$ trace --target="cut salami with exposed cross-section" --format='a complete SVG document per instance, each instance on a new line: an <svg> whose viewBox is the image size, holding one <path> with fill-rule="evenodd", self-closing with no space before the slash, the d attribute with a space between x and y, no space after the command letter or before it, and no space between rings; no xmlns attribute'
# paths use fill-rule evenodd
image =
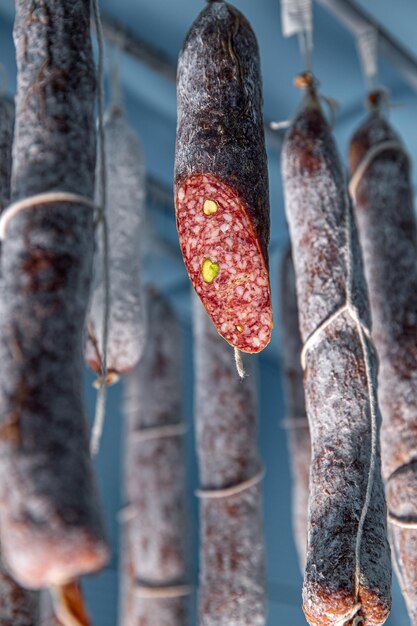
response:
<svg viewBox="0 0 417 626"><path fill-rule="evenodd" d="M186 38L179 58L177 80L178 118L175 169L175 199L178 234L185 264L193 286L220 334L232 345L245 352L259 352L269 343L272 326L272 316L268 267L269 213L268 179L263 125L261 81L257 40L246 18L232 6L221 0L209 4L198 16Z"/></svg>

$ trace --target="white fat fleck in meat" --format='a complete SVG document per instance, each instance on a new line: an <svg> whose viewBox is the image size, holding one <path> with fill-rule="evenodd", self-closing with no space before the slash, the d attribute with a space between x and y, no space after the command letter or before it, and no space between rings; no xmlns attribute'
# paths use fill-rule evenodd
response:
<svg viewBox="0 0 417 626"><path fill-rule="evenodd" d="M183 187L181 187L178 192L178 199L181 203L183 201L185 196L185 192Z"/></svg>

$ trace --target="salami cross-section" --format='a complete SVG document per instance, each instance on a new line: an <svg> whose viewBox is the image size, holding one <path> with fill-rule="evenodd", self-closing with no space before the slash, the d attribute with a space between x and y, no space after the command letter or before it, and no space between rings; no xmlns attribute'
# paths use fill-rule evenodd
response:
<svg viewBox="0 0 417 626"><path fill-rule="evenodd" d="M224 2L211 2L198 16L187 36L179 59L177 81L178 117L175 172L175 197L178 233L186 267L194 287L220 334L232 345L245 352L259 352L269 343L272 326L272 318L268 267L269 215L268 180L263 125L261 83L257 41L248 21L232 6Z"/></svg>

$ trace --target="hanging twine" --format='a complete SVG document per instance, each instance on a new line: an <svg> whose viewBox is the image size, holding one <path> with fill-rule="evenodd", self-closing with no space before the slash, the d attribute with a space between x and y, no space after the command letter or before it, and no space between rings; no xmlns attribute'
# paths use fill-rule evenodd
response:
<svg viewBox="0 0 417 626"><path fill-rule="evenodd" d="M97 100L98 112L98 190L99 204L101 208L100 223L102 231L103 259L102 257L103 269L104 299L103 316L102 351L101 372L97 396L94 422L91 435L90 448L92 456L96 455L99 449L101 437L104 425L107 389L107 355L108 333L110 310L109 264L108 228L106 217L107 191L105 142L104 129L104 42L99 5L99 0L92 0L93 12L97 36L98 50L97 78L98 82L98 96Z"/></svg>
<svg viewBox="0 0 417 626"><path fill-rule="evenodd" d="M313 43L313 25L311 0L281 0L281 12L282 32L284 37L289 37L294 35L298 35L300 51L304 64L305 71L311 71L312 65Z"/></svg>
<svg viewBox="0 0 417 626"><path fill-rule="evenodd" d="M110 65L110 98L111 104L110 106L111 110L123 110L122 94L121 87L120 73L121 57L121 53L125 45L125 34L120 30L116 35L115 44L112 51L112 57Z"/></svg>
<svg viewBox="0 0 417 626"><path fill-rule="evenodd" d="M237 371L240 378L242 380L246 377L246 373L244 367L241 355L241 353L238 348L234 347L234 357Z"/></svg>
<svg viewBox="0 0 417 626"><path fill-rule="evenodd" d="M356 39L356 43L360 60L363 75L368 89L373 89L376 85L378 70L378 30L373 26L369 26L360 32Z"/></svg>

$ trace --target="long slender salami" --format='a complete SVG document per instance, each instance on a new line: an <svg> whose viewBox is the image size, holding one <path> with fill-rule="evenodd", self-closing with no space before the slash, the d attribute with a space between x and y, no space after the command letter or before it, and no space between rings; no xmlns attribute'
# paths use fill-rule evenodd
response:
<svg viewBox="0 0 417 626"><path fill-rule="evenodd" d="M104 125L106 152L107 206L106 215L109 237L109 261L110 315L108 323L107 361L108 383L120 374L131 370L138 361L142 353L145 339L145 328L141 273L140 246L140 231L142 222L145 191L145 174L142 150L136 135L130 127L120 106L115 106L109 112ZM102 244L99 236L97 249L93 290L87 321L87 334L85 348L85 357L88 364L96 374L101 372L103 353L102 341L103 335L103 315L105 294L102 263Z"/></svg>
<svg viewBox="0 0 417 626"><path fill-rule="evenodd" d="M87 430L82 399L82 334L90 284L94 239L94 215L90 205L94 187L95 136L93 112L95 85L89 28L90 0L71 0L32 2L17 0L16 5L15 39L18 68L18 88L12 174L12 201L28 200L5 213L9 217L2 249L3 296L0 305L0 527L5 561L13 576L25 586L37 588L65 582L79 575L102 567L107 558L107 550L89 452ZM51 201L56 197L69 197L71 201Z"/></svg>
<svg viewBox="0 0 417 626"><path fill-rule="evenodd" d="M3 563L0 554L0 626L36 626L38 622L38 594L21 588L10 576ZM10 185L14 120L14 106L4 98L0 98L0 212L8 205L10 197ZM0 280L0 297L2 297L1 288L1 277Z"/></svg>
<svg viewBox="0 0 417 626"><path fill-rule="evenodd" d="M123 554L121 589L121 626L184 626L188 623L187 612L189 588L185 585L187 573L185 542L186 526L184 500L185 488L183 439L184 427L181 418L181 347L178 323L172 310L161 296L150 292L148 306L149 329L143 358L125 380L125 446L124 491L127 505L121 515Z"/></svg>
<svg viewBox="0 0 417 626"><path fill-rule="evenodd" d="M175 167L175 199L178 234L185 264L193 286L220 334L232 345L245 352L259 352L269 343L272 326L272 316L268 269L269 213L268 179L263 124L260 68L257 41L248 21L233 6L221 1L213 1L200 13L187 35L179 58L177 78L178 116Z"/></svg>
<svg viewBox="0 0 417 626"><path fill-rule="evenodd" d="M389 614L391 577L389 551L386 535L386 509L380 469L379 436L380 416L376 398L376 362L369 336L370 317L359 246L339 157L328 125L322 112L312 79L308 74L305 78L306 93L303 103L291 124L284 143L282 163L286 210L289 223L293 250L303 351L305 395L312 442L307 559L303 591L303 607L310 624L319 625L358 623L381 625Z"/></svg>
<svg viewBox="0 0 417 626"><path fill-rule="evenodd" d="M242 381L237 380L234 363L227 345L220 337L199 301L194 298L195 374L195 413L200 481L200 572L199 613L201 626L263 626L265 622L265 583L263 530L261 512L261 493L260 482L262 475L257 444L257 418L254 365L249 358L245 363L249 376Z"/></svg>
<svg viewBox="0 0 417 626"><path fill-rule="evenodd" d="M355 133L350 144L349 157L352 176L350 188L355 208L369 288L374 340L380 361L379 378L379 399L383 418L381 436L383 476L386 484L389 528L392 542L394 561L398 565L400 581L412 623L417 625L417 231L413 205L413 190L410 178L410 162L402 143L382 112L380 106L381 94L370 93L371 112Z"/></svg>
<svg viewBox="0 0 417 626"><path fill-rule="evenodd" d="M304 572L306 561L307 537L307 522L309 483L309 476L311 456L311 441L308 422L306 413L303 380L303 373L300 361L302 345L298 323L298 311L295 282L294 266L290 246L283 256L281 268L280 293L280 305L282 328L282 355L287 411L285 426L288 432L288 443L292 474L292 515L293 531L301 570Z"/></svg>

